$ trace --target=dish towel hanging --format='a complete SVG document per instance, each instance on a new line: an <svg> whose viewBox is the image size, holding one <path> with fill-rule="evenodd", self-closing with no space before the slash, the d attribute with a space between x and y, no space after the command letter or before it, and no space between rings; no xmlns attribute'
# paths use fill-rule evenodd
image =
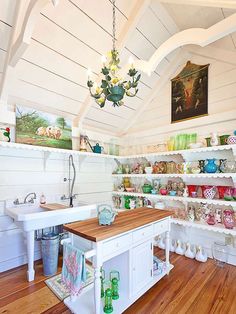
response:
<svg viewBox="0 0 236 314"><path fill-rule="evenodd" d="M69 243L64 243L63 246L63 257L62 278L62 282L66 287L69 291L72 296L75 296L79 294L84 282L86 281L86 265L84 253L80 250L73 246Z"/></svg>

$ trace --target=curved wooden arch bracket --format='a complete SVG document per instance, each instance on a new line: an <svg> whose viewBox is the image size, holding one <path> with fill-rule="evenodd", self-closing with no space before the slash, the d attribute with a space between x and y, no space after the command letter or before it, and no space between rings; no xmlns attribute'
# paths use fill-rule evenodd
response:
<svg viewBox="0 0 236 314"><path fill-rule="evenodd" d="M26 12L21 31L12 48L10 60L9 64L13 67L15 66L22 56L26 50L30 43L30 42L33 32L35 26L40 13L42 10L51 0L31 0L29 4L28 8Z"/></svg>
<svg viewBox="0 0 236 314"><path fill-rule="evenodd" d="M177 33L172 36L161 45L155 52L148 61L141 60L137 60L135 63L136 68L140 70L149 74L154 71L163 59L170 53L181 46L193 44L198 45L204 47L232 33L236 31L236 13L215 24L207 29L199 28L193 28L182 31Z"/></svg>

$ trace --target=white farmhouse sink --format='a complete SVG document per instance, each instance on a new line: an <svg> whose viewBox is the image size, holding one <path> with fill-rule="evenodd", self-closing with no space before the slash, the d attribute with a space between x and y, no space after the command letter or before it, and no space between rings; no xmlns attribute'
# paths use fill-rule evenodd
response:
<svg viewBox="0 0 236 314"><path fill-rule="evenodd" d="M78 204L78 206L73 207L69 207L65 209L53 210L45 210L38 206L26 205L18 205L14 207L5 209L5 213L9 216L14 219L15 223L24 231L36 230L59 225L76 221L88 219L96 216L96 205L90 205Z"/></svg>
<svg viewBox="0 0 236 314"><path fill-rule="evenodd" d="M55 210L46 210L41 208L37 205L19 205L12 207L6 207L5 212L8 215L13 218L16 225L24 231L26 235L27 243L28 270L27 273L28 281L34 280L35 273L34 268L34 248L35 230L46 228L73 222L81 220L85 220L96 216L96 204L90 205L79 204L73 208L69 207L65 209Z"/></svg>

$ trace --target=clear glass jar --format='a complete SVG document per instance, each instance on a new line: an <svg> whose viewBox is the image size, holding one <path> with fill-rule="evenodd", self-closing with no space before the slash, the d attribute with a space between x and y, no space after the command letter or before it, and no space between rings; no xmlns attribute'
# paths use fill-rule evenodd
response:
<svg viewBox="0 0 236 314"><path fill-rule="evenodd" d="M228 259L228 247L225 243L221 242L214 242L212 245L212 255L215 262L217 266L222 267L224 267L225 263L227 263Z"/></svg>
<svg viewBox="0 0 236 314"><path fill-rule="evenodd" d="M112 155L118 156L119 154L119 145L117 143L116 139L111 139L109 145L109 154Z"/></svg>

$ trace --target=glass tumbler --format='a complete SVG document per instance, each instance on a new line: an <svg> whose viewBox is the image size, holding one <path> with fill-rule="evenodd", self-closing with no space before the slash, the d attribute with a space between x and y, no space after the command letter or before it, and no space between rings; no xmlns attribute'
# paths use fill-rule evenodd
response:
<svg viewBox="0 0 236 314"><path fill-rule="evenodd" d="M212 252L213 258L217 266L222 267L224 267L225 263L227 263L228 259L228 246L223 242L214 242L212 246Z"/></svg>

